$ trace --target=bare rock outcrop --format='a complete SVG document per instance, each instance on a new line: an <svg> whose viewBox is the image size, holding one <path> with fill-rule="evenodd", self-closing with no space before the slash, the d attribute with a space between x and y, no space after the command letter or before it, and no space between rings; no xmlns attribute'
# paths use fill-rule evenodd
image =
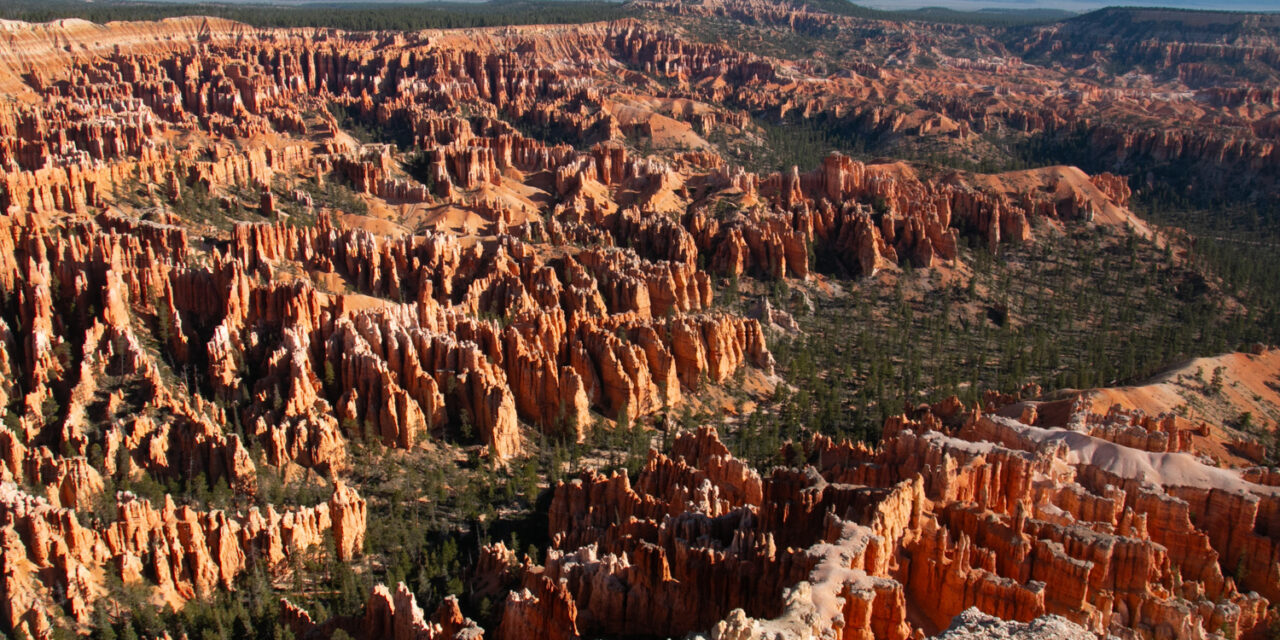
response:
<svg viewBox="0 0 1280 640"><path fill-rule="evenodd" d="M350 618L336 618L320 623L314 622L308 613L285 599L281 600L282 617L295 637L328 639L338 630L357 640L387 639L392 640L481 640L484 632L475 623L462 615L457 600L452 596L445 598L435 613L428 618L418 604L414 594L401 582L393 592L383 584L376 585L366 603L363 615Z"/></svg>
<svg viewBox="0 0 1280 640"><path fill-rule="evenodd" d="M637 478L588 474L557 486L548 517L552 544L544 567L523 566L524 590L511 596L501 626L529 637L552 637L547 619L568 620L581 635L644 628L666 635L701 633L713 638L758 638L842 630L838 637L904 638L949 628L962 637L986 629L1012 637L1038 637L1035 633L1132 634L1136 637L1209 637L1220 630L1247 635L1267 624L1266 603L1278 578L1251 558L1270 557L1272 538L1259 532L1253 518L1279 497L1271 488L1204 464L1184 453L1146 451L1067 429L1039 428L992 414L970 413L956 435L946 435L943 422L964 414L942 403L890 421L883 442L876 449L815 436L782 452L791 465L763 478L732 457L710 428L676 437L670 456L654 452ZM1233 562L1245 567L1233 579L1221 570ZM985 615L1020 623L991 622Z"/></svg>

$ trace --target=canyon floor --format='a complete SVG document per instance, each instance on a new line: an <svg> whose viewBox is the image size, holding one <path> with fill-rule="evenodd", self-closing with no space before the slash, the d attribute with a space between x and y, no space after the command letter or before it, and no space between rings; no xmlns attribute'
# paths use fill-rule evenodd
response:
<svg viewBox="0 0 1280 640"><path fill-rule="evenodd" d="M635 0L622 4L497 5L487 18L473 9L404 7L400 29L386 9L204 7L244 21L142 5L14 5L0 27L0 627L5 637L377 639L780 638L1272 638L1280 625L1280 349L1280 25L1275 15L1111 8L1058 22L880 14L837 2Z"/></svg>

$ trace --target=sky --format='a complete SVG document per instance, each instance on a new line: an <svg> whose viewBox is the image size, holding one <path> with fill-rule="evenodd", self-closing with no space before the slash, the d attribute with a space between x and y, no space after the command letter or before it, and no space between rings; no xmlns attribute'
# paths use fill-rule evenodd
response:
<svg viewBox="0 0 1280 640"><path fill-rule="evenodd" d="M1247 11L1280 11L1280 0L859 0L858 4L878 9L914 9L923 7L940 6L960 10L977 10L989 8L1018 9L1061 9L1079 12L1089 11L1109 6L1125 5L1173 7L1191 9L1207 9Z"/></svg>
<svg viewBox="0 0 1280 640"><path fill-rule="evenodd" d="M1206 9L1248 11L1280 11L1280 0L853 0L857 4L871 8L889 10L907 10L925 7L943 7L960 10L1005 9L1059 9L1082 13L1110 6L1154 6L1193 9ZM215 2L272 4L279 5L304 4L310 2L401 2L407 3L428 2L432 0L207 0ZM481 2L484 0L448 0L452 2ZM171 2L195 2L200 0L167 0Z"/></svg>

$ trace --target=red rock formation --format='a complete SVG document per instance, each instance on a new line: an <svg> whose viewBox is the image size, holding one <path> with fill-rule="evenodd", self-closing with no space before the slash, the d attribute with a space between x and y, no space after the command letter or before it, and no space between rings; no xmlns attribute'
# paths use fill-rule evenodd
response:
<svg viewBox="0 0 1280 640"><path fill-rule="evenodd" d="M401 582L394 593L381 583L374 588L366 604L363 616L354 618L335 618L323 623L315 623L309 614L285 599L281 600L282 617L294 635L300 638L330 638L334 632L340 630L356 640L481 640L484 632L475 623L462 615L457 600L452 596L446 597L434 614L428 620L412 593Z"/></svg>
<svg viewBox="0 0 1280 640"><path fill-rule="evenodd" d="M366 503L354 489L340 485L335 486L335 491L328 504L331 514L333 535L338 559L346 561L351 559L362 551L365 535L367 516Z"/></svg>
<svg viewBox="0 0 1280 640"><path fill-rule="evenodd" d="M606 477L591 474L557 487L549 515L552 544L545 567L521 567L527 590L511 597L501 627L534 638L553 635L547 619L571 620L583 635L641 628L669 635L704 629L717 637L766 638L777 632L871 629L872 637L908 637L915 624L927 631L943 628L970 606L1004 619L1028 621L1047 614L1057 614L1095 633L1126 631L1145 637L1205 637L1212 628L1245 635L1265 624L1267 594L1280 578L1248 558L1271 558L1271 535L1258 533L1255 519L1274 492L1179 453L1151 453L1063 429L1042 429L992 415L971 415L956 438L937 431L957 412L942 404L939 411L894 420L878 449L816 437L787 454L804 469L778 470L763 481L729 454L710 429L677 437L670 457L654 452L633 485L625 475ZM1242 593L1221 570L1219 561L1246 567L1238 572L1253 594ZM843 612L829 607L837 595L846 599ZM835 627L839 615L862 624ZM923 616L908 623L908 608Z"/></svg>
<svg viewBox="0 0 1280 640"><path fill-rule="evenodd" d="M1104 172L1091 177L1091 181L1101 190L1118 206L1123 207L1127 205L1132 193L1127 180L1123 177Z"/></svg>
<svg viewBox="0 0 1280 640"><path fill-rule="evenodd" d="M0 586L5 624L39 638L50 637L60 608L83 624L104 589L100 567L175 604L230 587L255 557L274 567L333 532L336 553L345 562L363 554L367 506L343 481L351 438L412 451L434 439L482 447L496 463L520 455L530 430L581 437L596 413L625 423L673 407L707 384L728 385L747 367L774 372L760 323L714 310L712 276L811 279L817 270L868 277L906 264L926 268L960 258L960 233L975 233L996 250L1078 221L1146 228L1125 208L1132 194L1127 178L1060 167L992 176L859 161L833 153L816 164L760 176L731 165L707 141L758 136L752 116L813 119L889 139L963 149L976 135L1080 139L1099 159L1140 177L1143 158L1274 186L1277 164L1274 90L1244 85L1188 91L1186 85L1134 86L1107 75L1103 61L1075 52L1079 75L1034 66L1014 55L1048 47L1071 49L1054 27L1029 30L1025 43L1002 43L980 27L882 24L769 2L645 2L636 6L677 15L742 20L765 29L857 35L864 51L835 74L816 59L785 64L637 22L469 31L466 35L260 30L219 20L5 26L0 81ZM809 635L902 638L935 630L969 607L1022 620L1058 613L1095 633L1164 638L1259 632L1268 602L1280 598L1274 473L1209 470L1189 455L1199 426L1113 410L1052 429L966 410L955 401L892 420L876 449L814 437L786 452L793 467L762 476L732 456L711 430L678 438L669 455L653 454L636 478L592 474L554 488L547 566L512 568L504 555L483 568L516 588L502 602L501 638L718 633L721 638ZM328 503L234 514L119 497L117 520L98 524L85 514L112 482L142 478L227 484L238 496L256 495L262 464L285 473L299 464L336 480ZM405 587L375 590L362 619L316 624L289 604L284 615L299 635L344 629L358 637L475 637L452 600L428 622ZM1215 59L1247 61L1263 75L1276 65L1265 35L1250 43L1164 42L1169 36L1125 46L1193 89L1221 74ZM395 125L415 155L342 132L331 106L364 124ZM637 153L631 135L688 149ZM987 397L989 413L1020 398Z"/></svg>
<svg viewBox="0 0 1280 640"><path fill-rule="evenodd" d="M128 585L141 581L155 586L161 599L174 603L209 594L216 588L229 588L254 557L274 567L290 556L321 544L326 530L332 528L340 550L364 539L363 500L351 489L338 488L330 503L279 513L272 507L264 513L255 508L246 515L178 507L170 499L160 508L129 494L118 495L116 520L89 526L81 525L74 509L58 507L7 484L0 486L0 510L7 525L1 565L5 568L5 593L12 626L34 636L49 633L41 621L61 606L80 623L88 623L94 600L105 592L104 576L97 568L105 566ZM68 597L61 604L49 594L60 589Z"/></svg>
<svg viewBox="0 0 1280 640"><path fill-rule="evenodd" d="M496 633L496 637L504 639L545 638L553 640L577 640L580 636L576 626L577 612L575 602L564 587L541 575L530 573L526 580L533 586L511 591L503 605L503 616L501 624Z"/></svg>

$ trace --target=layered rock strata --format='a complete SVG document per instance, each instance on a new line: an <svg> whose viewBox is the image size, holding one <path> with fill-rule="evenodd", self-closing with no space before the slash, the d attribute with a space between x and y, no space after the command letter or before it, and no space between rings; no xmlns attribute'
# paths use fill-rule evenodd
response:
<svg viewBox="0 0 1280 640"><path fill-rule="evenodd" d="M965 611L973 608L1001 619L1034 623L1000 629L1018 635L1029 629L1063 628L1083 637L1093 634L1145 638L1245 637L1264 629L1280 577L1274 573L1277 538L1265 525L1280 497L1273 487L1250 482L1240 472L1211 467L1184 453L1143 450L1070 429L1034 427L1010 418L973 410L954 431L925 406L913 414L889 421L884 440L875 448L815 436L782 452L789 465L763 476L733 457L710 428L678 436L669 454L654 452L634 481L624 473L607 476L590 473L556 487L549 515L552 544L544 566L492 562L520 586L507 597L502 614L502 637L589 637L600 634L637 633L671 636L700 633L712 638L826 637L835 638L906 638L959 626L950 633L986 624Z"/></svg>

